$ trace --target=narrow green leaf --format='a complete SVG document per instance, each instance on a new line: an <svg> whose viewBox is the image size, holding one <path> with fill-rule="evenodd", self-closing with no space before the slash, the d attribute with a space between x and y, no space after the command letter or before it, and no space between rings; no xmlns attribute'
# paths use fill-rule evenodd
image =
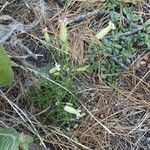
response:
<svg viewBox="0 0 150 150"><path fill-rule="evenodd" d="M83 72L87 71L87 70L89 67L89 65L82 67L76 69L77 72Z"/></svg>
<svg viewBox="0 0 150 150"><path fill-rule="evenodd" d="M69 50L68 38L69 36L67 27L65 21L61 21L60 24L60 35L59 36L62 43L61 42L61 47L62 51L64 51L67 55Z"/></svg>
<svg viewBox="0 0 150 150"><path fill-rule="evenodd" d="M68 32L65 22L61 21L60 28L60 39L62 42L67 43L68 37Z"/></svg>

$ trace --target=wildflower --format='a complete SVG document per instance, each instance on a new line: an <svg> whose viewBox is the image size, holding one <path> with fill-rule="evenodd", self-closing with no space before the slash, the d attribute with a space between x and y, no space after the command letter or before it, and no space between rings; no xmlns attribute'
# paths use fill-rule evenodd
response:
<svg viewBox="0 0 150 150"><path fill-rule="evenodd" d="M96 34L96 38L99 40L103 39L110 31L116 29L115 25L110 21L109 22L109 23L107 27L102 30L98 33Z"/></svg>
<svg viewBox="0 0 150 150"><path fill-rule="evenodd" d="M50 69L49 73L52 74L59 72L61 69L61 65L57 63L55 63L55 67L54 67L51 69Z"/></svg>
<svg viewBox="0 0 150 150"><path fill-rule="evenodd" d="M78 119L84 116L85 114L86 113L81 113L81 110L80 109L76 109L70 106L66 105L65 104L64 110L69 113L74 114L76 115L77 119Z"/></svg>

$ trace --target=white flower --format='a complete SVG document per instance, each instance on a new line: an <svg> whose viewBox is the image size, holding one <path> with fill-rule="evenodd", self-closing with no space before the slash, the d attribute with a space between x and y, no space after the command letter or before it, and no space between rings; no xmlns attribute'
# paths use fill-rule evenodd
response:
<svg viewBox="0 0 150 150"><path fill-rule="evenodd" d="M60 66L61 68L61 65L57 63L55 65L56 70L59 71L61 70Z"/></svg>
<svg viewBox="0 0 150 150"><path fill-rule="evenodd" d="M110 23L106 26L108 27L106 27L100 31L100 32L96 34L96 38L100 40L102 40L111 30L115 30L116 28L114 24L110 21L108 22Z"/></svg>
<svg viewBox="0 0 150 150"><path fill-rule="evenodd" d="M109 22L109 25L108 26L113 30L117 29L116 28L114 24L114 22L113 24L110 20Z"/></svg>
<svg viewBox="0 0 150 150"><path fill-rule="evenodd" d="M60 69L61 70L60 66L61 68L61 65L57 63L55 63L55 67L51 68L49 72L51 74L59 73Z"/></svg>
<svg viewBox="0 0 150 150"><path fill-rule="evenodd" d="M81 113L81 110L80 109L76 109L70 106L66 105L64 108L65 111L72 114L75 114L77 118L78 119L84 116L85 114L86 113Z"/></svg>

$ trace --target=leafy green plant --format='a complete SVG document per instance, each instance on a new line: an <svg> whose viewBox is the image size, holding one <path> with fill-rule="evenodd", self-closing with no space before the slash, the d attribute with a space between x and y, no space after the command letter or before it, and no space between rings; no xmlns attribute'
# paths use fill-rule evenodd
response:
<svg viewBox="0 0 150 150"><path fill-rule="evenodd" d="M109 0L107 4L106 5L107 8L112 9L118 8L121 6L119 5L129 4L127 3L133 4L137 4L144 1L145 0Z"/></svg>
<svg viewBox="0 0 150 150"><path fill-rule="evenodd" d="M0 85L7 86L5 85L9 85L11 84L13 80L14 74L11 67L11 61L8 56L6 52L4 47L2 46L0 46Z"/></svg>
<svg viewBox="0 0 150 150"><path fill-rule="evenodd" d="M53 83L43 80L38 82L40 83L39 84L37 88L35 87L34 86L28 94L29 99L34 102L39 109L45 109L49 106L51 106L47 116L54 124L63 123L70 121L70 119L74 118L74 116L65 111L64 110L64 106L68 103L69 103L75 107L76 107L76 99L65 90L58 86L59 85L54 85ZM66 88L73 92L75 91L75 87L74 87L72 79L68 77L64 78L61 81L59 76L57 79L55 78L56 81L59 81L60 84Z"/></svg>
<svg viewBox="0 0 150 150"><path fill-rule="evenodd" d="M107 82L115 84L115 81L116 83L118 78L117 75L116 77L117 73L121 73L124 69L110 58L111 57L107 57L110 55L114 56L118 61L119 62L127 66L132 62L135 56L136 48L134 47L134 43L135 43L137 39L133 38L135 36L127 37L123 36L119 38L119 34L120 36L119 29L118 31L114 31L111 36L111 38L107 38L103 40L99 47L97 47L99 55L101 55L98 60L96 57L95 59L90 58L91 64L91 68L92 70L96 70L97 73L98 71ZM92 49L91 51L90 49L90 53L93 53ZM117 37L118 35L118 39ZM102 56L102 60L101 58Z"/></svg>
<svg viewBox="0 0 150 150"><path fill-rule="evenodd" d="M94 52L95 52L95 49L100 51L96 52L99 56L100 55L99 59L90 57L91 58L86 60L88 64L90 60L91 67L91 71L95 69L97 73L98 71L106 81L113 84L117 83L118 78L118 74L122 73L126 67L129 67L136 57L136 54L140 51L139 47L148 48L150 47L150 22L148 19L144 24L144 22L141 16L135 14L132 10L132 6L130 7L124 7L122 12L127 21L123 24L120 23L120 15L116 13L112 13L111 18L110 16L111 21L115 24L116 28L115 30L110 33L110 35L106 36L101 42L99 46L95 45L92 47L89 46L87 51L91 57ZM110 1L106 6L110 9L115 9L113 10L120 8L120 4L119 1L115 1L113 5L107 5L112 2L114 1ZM119 63L124 65L125 67L124 68L120 65L114 61L109 57L107 56L112 55ZM136 33L131 32L135 30L140 27L138 26L143 27L143 30L141 30ZM123 33L129 33L130 31L130 35L127 36Z"/></svg>
<svg viewBox="0 0 150 150"><path fill-rule="evenodd" d="M66 22L65 20L61 20L60 23L60 35L59 35L61 43L61 47L62 51L64 51L67 55L68 53L69 48L68 41L68 36L69 36Z"/></svg>
<svg viewBox="0 0 150 150"><path fill-rule="evenodd" d="M143 2L145 0L120 0L125 3L129 3L138 4L139 2Z"/></svg>
<svg viewBox="0 0 150 150"><path fill-rule="evenodd" d="M150 46L150 19L148 19L144 24L144 30L143 28L144 32L140 32L142 33L139 35L138 45L140 46L144 46L143 45L147 47L149 50Z"/></svg>
<svg viewBox="0 0 150 150"><path fill-rule="evenodd" d="M0 128L0 150L29 150L29 144L33 142L33 140L31 136L25 135L21 133L21 134L17 132L14 128Z"/></svg>

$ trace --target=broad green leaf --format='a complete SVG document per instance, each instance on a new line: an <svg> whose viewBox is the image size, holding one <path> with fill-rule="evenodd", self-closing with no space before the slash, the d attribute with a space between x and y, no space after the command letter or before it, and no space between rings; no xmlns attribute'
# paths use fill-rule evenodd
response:
<svg viewBox="0 0 150 150"><path fill-rule="evenodd" d="M20 150L18 149L19 145L19 133L17 133L15 129L11 128L0 128L0 150Z"/></svg>
<svg viewBox="0 0 150 150"><path fill-rule="evenodd" d="M145 23L146 26L149 26L150 24L150 19L148 19Z"/></svg>
<svg viewBox="0 0 150 150"><path fill-rule="evenodd" d="M14 76L14 74L11 67L11 61L8 56L3 46L0 46L0 85L7 86L5 85L10 85L12 83Z"/></svg>
<svg viewBox="0 0 150 150"><path fill-rule="evenodd" d="M15 129L11 128L0 128L0 150L21 150L19 149L24 150L29 150L29 148L28 148L30 143L34 142L33 141L32 137L30 137L30 136L18 133Z"/></svg>
<svg viewBox="0 0 150 150"><path fill-rule="evenodd" d="M44 32L44 36L47 43L51 43L51 40L49 35L48 32Z"/></svg>

